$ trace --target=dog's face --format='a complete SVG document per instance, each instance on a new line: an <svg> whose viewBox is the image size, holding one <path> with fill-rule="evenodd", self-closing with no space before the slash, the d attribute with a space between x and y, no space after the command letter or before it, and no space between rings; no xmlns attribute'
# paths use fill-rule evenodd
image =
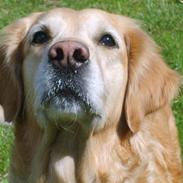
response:
<svg viewBox="0 0 183 183"><path fill-rule="evenodd" d="M96 130L102 129L105 125L116 124L120 119L122 113L125 113L126 120L130 129L134 131L138 130L140 123L145 115L168 103L174 95L177 89L178 78L176 74L168 68L161 60L154 43L131 19L125 17L114 15L98 10L87 10L77 11L66 9L56 9L45 13L37 13L23 19L5 28L1 36L0 55L1 62L9 69L1 71L2 88L6 83L5 79L11 71L12 80L7 90L11 87L15 90L12 95L11 102L7 103L10 98L5 94L0 99L0 103L5 107L5 115L9 120L15 115L18 108L21 112L22 103L24 103L28 112L36 119L40 126L45 127L49 124L58 125L68 121L75 121L88 128ZM0 93L6 93L6 89L0 89Z"/></svg>
<svg viewBox="0 0 183 183"><path fill-rule="evenodd" d="M118 105L117 101L122 99L123 95L123 91L126 85L127 71L126 73L127 59L127 52L124 39L114 25L111 19L104 13L93 10L87 10L78 12L71 10L62 10L58 9L42 15L36 20L30 28L25 38L25 55L23 63L23 70L25 89L27 94L31 93L31 97L27 97L28 102L33 106L34 112L39 121L46 121L50 123L62 123L62 121L77 120L85 123L89 122L90 125L100 127L104 126L104 122L109 117L111 112L115 112L122 104Z"/></svg>

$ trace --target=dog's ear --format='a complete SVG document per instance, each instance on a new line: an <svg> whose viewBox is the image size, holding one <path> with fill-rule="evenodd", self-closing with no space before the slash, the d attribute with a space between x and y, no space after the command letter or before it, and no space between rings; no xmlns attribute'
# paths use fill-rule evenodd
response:
<svg viewBox="0 0 183 183"><path fill-rule="evenodd" d="M180 78L177 73L169 68L164 62L161 56L160 57L159 49L151 38L145 33L137 26L133 26L135 27L127 30L125 37L128 55L128 80L125 101L125 110L126 120L128 125L130 129L134 133L138 131L143 120L146 115L155 111L167 104L169 104L173 98L177 93L179 84L180 82Z"/></svg>
<svg viewBox="0 0 183 183"><path fill-rule="evenodd" d="M6 121L11 121L15 120L16 117L21 109L21 106L23 102L23 86L22 73L21 69L23 58L23 49L25 38L26 35L29 29L32 24L40 14L41 13L35 13L25 18L21 19L14 23L10 25L9 25L2 30L0 34L0 105L2 105L4 110L4 116Z"/></svg>

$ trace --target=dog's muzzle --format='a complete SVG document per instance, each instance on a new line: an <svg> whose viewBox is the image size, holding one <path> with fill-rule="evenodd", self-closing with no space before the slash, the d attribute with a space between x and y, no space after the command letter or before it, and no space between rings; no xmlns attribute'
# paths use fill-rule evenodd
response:
<svg viewBox="0 0 183 183"><path fill-rule="evenodd" d="M76 41L72 41L63 41L55 43L50 49L48 53L48 61L51 66L50 75L48 83L48 90L44 94L42 98L42 102L41 103L45 106L55 106L53 107L62 111L71 111L70 109L74 110L77 108L81 108L87 110L92 108L91 103L88 96L86 87L85 75L88 73L89 57L90 56L88 47L82 43Z"/></svg>

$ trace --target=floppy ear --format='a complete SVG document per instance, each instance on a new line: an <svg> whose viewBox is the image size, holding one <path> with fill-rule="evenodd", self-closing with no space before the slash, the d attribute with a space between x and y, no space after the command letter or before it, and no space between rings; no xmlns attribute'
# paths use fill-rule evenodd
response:
<svg viewBox="0 0 183 183"><path fill-rule="evenodd" d="M0 105L2 105L4 110L5 119L6 121L10 121L15 120L15 119L20 112L21 111L21 107L23 103L23 86L22 73L21 68L23 60L23 52L24 40L28 30L37 17L41 14L39 13L35 13L12 24L6 27L1 31L0 36Z"/></svg>
<svg viewBox="0 0 183 183"><path fill-rule="evenodd" d="M180 78L177 73L169 68L163 61L162 57L160 56L158 48L151 38L138 27L134 27L126 33L126 37L125 38L127 46L128 54L128 79L126 95L125 104L125 110L126 120L128 125L132 132L136 133L139 129L145 115L146 115L155 111L167 104L169 104L175 95L177 94Z"/></svg>

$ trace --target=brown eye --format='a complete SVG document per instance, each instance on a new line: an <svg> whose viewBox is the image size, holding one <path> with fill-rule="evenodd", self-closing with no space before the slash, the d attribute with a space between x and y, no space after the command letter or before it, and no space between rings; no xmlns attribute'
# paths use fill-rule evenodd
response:
<svg viewBox="0 0 183 183"><path fill-rule="evenodd" d="M116 42L113 37L109 34L106 34L102 36L99 41L100 44L107 47L118 47L118 46Z"/></svg>
<svg viewBox="0 0 183 183"><path fill-rule="evenodd" d="M47 32L43 31L39 31L35 33L33 37L32 43L37 44L42 44L48 42L50 38Z"/></svg>

